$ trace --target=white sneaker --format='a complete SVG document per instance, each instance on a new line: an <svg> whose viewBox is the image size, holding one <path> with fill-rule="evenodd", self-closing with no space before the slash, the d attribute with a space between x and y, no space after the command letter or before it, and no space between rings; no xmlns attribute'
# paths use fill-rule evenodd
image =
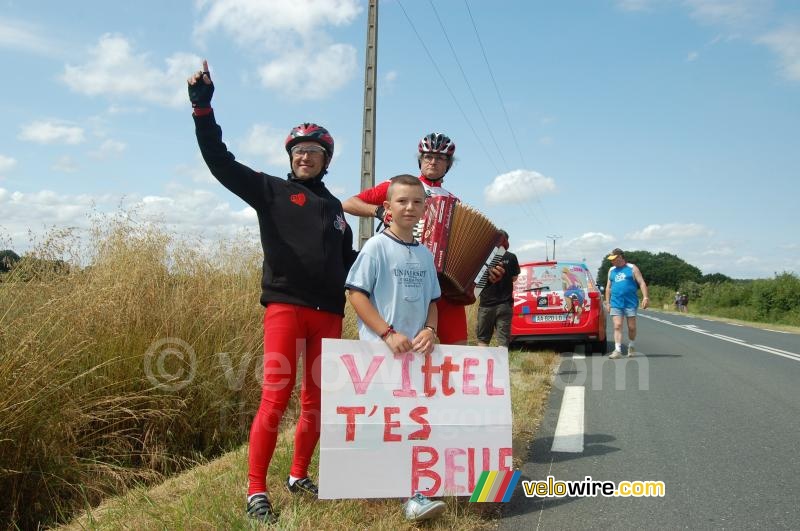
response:
<svg viewBox="0 0 800 531"><path fill-rule="evenodd" d="M417 493L407 500L403 506L405 518L410 521L419 521L431 519L440 515L444 512L446 505L443 501L430 499L419 493Z"/></svg>
<svg viewBox="0 0 800 531"><path fill-rule="evenodd" d="M620 350L616 349L609 355L609 359L619 359L622 357L622 353Z"/></svg>
<svg viewBox="0 0 800 531"><path fill-rule="evenodd" d="M628 347L627 356L628 357L630 358L635 356L636 354L635 348L633 347Z"/></svg>

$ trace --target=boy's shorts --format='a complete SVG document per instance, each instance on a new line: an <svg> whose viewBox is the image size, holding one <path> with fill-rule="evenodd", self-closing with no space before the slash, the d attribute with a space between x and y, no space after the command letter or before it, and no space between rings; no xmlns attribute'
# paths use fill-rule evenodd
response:
<svg viewBox="0 0 800 531"><path fill-rule="evenodd" d="M637 317L637 307L627 308L615 308L611 307L610 310L610 315L612 316Z"/></svg>

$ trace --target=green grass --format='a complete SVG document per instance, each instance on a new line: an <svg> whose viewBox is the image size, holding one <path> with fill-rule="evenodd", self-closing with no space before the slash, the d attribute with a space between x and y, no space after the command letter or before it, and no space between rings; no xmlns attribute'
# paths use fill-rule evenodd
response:
<svg viewBox="0 0 800 531"><path fill-rule="evenodd" d="M73 529L244 529L260 527L244 516L244 496L246 487L247 447L243 446L217 459L196 467L151 488L144 486L136 488L121 497L113 498L84 514L63 529ZM497 504L469 504L466 498L445 497L448 509L441 518L426 524L412 524L404 520L399 499L319 501L289 494L282 485L291 464L291 429L289 421L276 449L269 475L269 486L273 504L280 513L277 529L368 529L387 530L424 528L437 529L488 529L494 527L493 519L497 514ZM549 391L552 367L557 355L552 352L529 352L511 351L511 361L514 460L517 467L525 460L527 449L540 420ZM316 456L311 470L316 470Z"/></svg>

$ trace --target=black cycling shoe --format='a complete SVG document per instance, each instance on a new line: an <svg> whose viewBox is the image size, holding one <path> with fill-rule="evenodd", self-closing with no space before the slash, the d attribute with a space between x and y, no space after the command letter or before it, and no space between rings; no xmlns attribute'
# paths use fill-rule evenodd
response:
<svg viewBox="0 0 800 531"><path fill-rule="evenodd" d="M293 493L302 493L311 495L318 496L318 488L312 481L309 477L305 477L296 481L292 486L289 481L288 477L285 485L288 490Z"/></svg>
<svg viewBox="0 0 800 531"><path fill-rule="evenodd" d="M246 511L249 518L265 523L270 524L277 522L278 516L274 510L268 498L265 494L256 494L248 501Z"/></svg>

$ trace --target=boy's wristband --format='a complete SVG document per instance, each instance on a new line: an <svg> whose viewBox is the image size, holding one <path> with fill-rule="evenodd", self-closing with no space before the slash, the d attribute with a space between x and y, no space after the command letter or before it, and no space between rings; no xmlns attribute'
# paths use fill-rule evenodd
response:
<svg viewBox="0 0 800 531"><path fill-rule="evenodd" d="M395 330L391 324L390 324L388 328L384 333L380 335L380 340L384 340L390 335L396 332L395 331Z"/></svg>
<svg viewBox="0 0 800 531"><path fill-rule="evenodd" d="M431 330L434 334L436 337L437 333L436 328L432 326L428 325L425 325L423 328Z"/></svg>

